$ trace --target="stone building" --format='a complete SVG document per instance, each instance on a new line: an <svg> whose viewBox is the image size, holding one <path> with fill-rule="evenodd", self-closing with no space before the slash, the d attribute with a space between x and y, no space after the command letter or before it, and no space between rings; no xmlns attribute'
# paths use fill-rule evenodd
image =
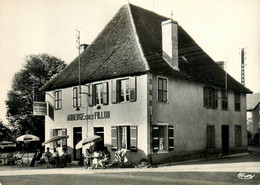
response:
<svg viewBox="0 0 260 185"><path fill-rule="evenodd" d="M46 100L49 104L45 124L45 135L47 139L55 135L69 135L69 138L62 141L61 145L65 145L69 148L74 160L78 160L81 156L80 149L76 150L75 145L84 137L94 135L102 136L102 141L97 144L96 149L101 149L106 145L110 153L123 148L127 150L127 156L130 162L137 162L144 158L155 164L203 157L210 154L227 154L247 151L246 100L246 94L252 92L227 74L227 88L225 88L225 71L215 63L180 25L176 21L130 4L123 6L92 43L81 53L80 57L75 58L61 73L51 80L42 88L46 93ZM79 83L79 63L80 67L80 86Z"/></svg>

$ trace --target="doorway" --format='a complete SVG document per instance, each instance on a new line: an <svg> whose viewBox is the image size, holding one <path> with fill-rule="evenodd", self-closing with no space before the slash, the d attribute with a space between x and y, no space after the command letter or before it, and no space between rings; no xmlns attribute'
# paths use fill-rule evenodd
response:
<svg viewBox="0 0 260 185"><path fill-rule="evenodd" d="M73 142L74 156L74 160L80 160L82 157L82 149L80 148L81 149L76 149L76 144L80 141L82 140L82 128L80 127L74 127L73 130Z"/></svg>
<svg viewBox="0 0 260 185"><path fill-rule="evenodd" d="M229 153L229 126L227 125L222 125L222 154L224 155L228 155Z"/></svg>
<svg viewBox="0 0 260 185"><path fill-rule="evenodd" d="M101 137L102 139L102 140L95 143L95 150L98 150L96 151L101 150L101 152L104 148L104 127L94 127L94 135L97 135Z"/></svg>

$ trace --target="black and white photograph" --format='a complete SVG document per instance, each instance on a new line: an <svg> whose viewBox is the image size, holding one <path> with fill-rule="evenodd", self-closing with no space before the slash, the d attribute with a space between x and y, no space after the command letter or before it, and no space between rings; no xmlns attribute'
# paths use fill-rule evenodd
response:
<svg viewBox="0 0 260 185"><path fill-rule="evenodd" d="M0 181L0 185L126 185L207 185L260 184L260 0L252 0L113 0L0 0Z"/></svg>

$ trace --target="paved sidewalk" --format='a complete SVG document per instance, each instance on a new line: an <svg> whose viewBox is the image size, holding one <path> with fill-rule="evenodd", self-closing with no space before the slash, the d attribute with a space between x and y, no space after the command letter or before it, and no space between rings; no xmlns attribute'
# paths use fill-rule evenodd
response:
<svg viewBox="0 0 260 185"><path fill-rule="evenodd" d="M14 166L4 166L0 167L0 176L28 175L47 174L82 174L105 173L111 173L134 172L237 172L260 173L260 154L257 150L250 154L249 153L245 153L234 155L226 156L216 159L207 159L188 161L180 163L173 163L165 165L161 165L156 168L131 168L109 169L96 169L92 170L90 169L86 169L82 166L78 167L56 168L48 169L39 169L31 167L27 167L21 168Z"/></svg>

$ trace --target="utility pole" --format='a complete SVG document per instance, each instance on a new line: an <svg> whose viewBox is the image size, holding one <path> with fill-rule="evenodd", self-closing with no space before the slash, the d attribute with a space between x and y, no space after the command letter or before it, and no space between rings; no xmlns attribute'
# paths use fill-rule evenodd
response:
<svg viewBox="0 0 260 185"><path fill-rule="evenodd" d="M245 85L245 62L244 64L245 58L245 52L243 47L241 50L241 84L244 85Z"/></svg>

